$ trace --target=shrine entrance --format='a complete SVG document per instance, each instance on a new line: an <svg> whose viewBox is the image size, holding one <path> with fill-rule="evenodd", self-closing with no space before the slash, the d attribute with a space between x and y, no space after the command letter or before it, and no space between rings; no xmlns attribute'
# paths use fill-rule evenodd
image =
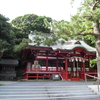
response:
<svg viewBox="0 0 100 100"><path fill-rule="evenodd" d="M84 61L86 60L80 57L71 57L69 60L68 69L69 75L69 79L74 80L80 80L81 78L80 72L81 73L83 69L82 66L82 62L86 62Z"/></svg>
<svg viewBox="0 0 100 100"><path fill-rule="evenodd" d="M73 65L71 68L71 78L75 78L79 77L79 73L78 66L76 66L77 61L76 63L74 60Z"/></svg>

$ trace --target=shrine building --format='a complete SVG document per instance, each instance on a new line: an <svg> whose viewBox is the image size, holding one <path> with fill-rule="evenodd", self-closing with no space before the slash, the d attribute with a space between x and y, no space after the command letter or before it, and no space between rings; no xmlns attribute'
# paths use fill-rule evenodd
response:
<svg viewBox="0 0 100 100"><path fill-rule="evenodd" d="M77 39L71 39L67 41L66 40L64 44L60 44L60 42L57 42L57 45L51 46L49 47L42 44L40 46L36 46L34 41L32 40L31 44L30 42L28 46L28 47L23 50L22 52L22 56L21 56L23 60L24 60L22 65L24 66L23 72L22 75L23 79L52 79L50 78L56 79L69 80L73 81L84 80L85 78L85 73L97 76L97 71L93 69L90 69L90 59L95 58L96 56L96 49L90 46L84 42L84 39L80 38ZM31 34L29 34L29 38L32 39L31 36L34 36ZM59 41L63 40L61 39L57 40Z"/></svg>

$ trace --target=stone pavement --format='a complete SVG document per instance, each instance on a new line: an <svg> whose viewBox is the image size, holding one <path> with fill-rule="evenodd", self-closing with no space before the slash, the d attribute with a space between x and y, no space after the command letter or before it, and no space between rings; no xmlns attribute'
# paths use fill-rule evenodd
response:
<svg viewBox="0 0 100 100"><path fill-rule="evenodd" d="M8 85L9 84L13 84L17 82L18 81L0 81L0 84Z"/></svg>
<svg viewBox="0 0 100 100"><path fill-rule="evenodd" d="M4 86L0 86L0 100L100 100L99 96L86 86L84 81L40 81L24 82L18 82L4 81L0 81L0 84L5 84ZM91 84L93 83L92 82L90 82L88 83L92 86L95 86Z"/></svg>
<svg viewBox="0 0 100 100"><path fill-rule="evenodd" d="M88 89L89 87L92 91L100 96L100 84L99 86L97 85L88 85ZM98 90L98 88L99 88L99 89Z"/></svg>

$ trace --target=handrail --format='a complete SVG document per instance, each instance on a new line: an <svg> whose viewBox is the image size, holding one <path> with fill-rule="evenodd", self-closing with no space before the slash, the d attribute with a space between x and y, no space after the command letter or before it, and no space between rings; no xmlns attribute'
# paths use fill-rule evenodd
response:
<svg viewBox="0 0 100 100"><path fill-rule="evenodd" d="M100 79L100 78L87 74L84 75L89 76L94 78L99 79Z"/></svg>
<svg viewBox="0 0 100 100"><path fill-rule="evenodd" d="M64 80L61 74L59 73L60 76L62 80Z"/></svg>
<svg viewBox="0 0 100 100"><path fill-rule="evenodd" d="M86 86L87 84L87 77L86 76L93 77L91 78L97 79L98 83L97 85L98 87L98 93L99 91L99 82L100 78L87 74L85 74L85 80Z"/></svg>

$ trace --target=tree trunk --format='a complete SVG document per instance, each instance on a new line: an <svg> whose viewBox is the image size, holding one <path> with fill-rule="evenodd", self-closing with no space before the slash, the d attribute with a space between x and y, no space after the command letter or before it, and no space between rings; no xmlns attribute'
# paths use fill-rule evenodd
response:
<svg viewBox="0 0 100 100"><path fill-rule="evenodd" d="M99 21L97 20L94 24L94 32L96 35L95 34L96 47L96 53L97 63L97 67L98 77L100 77L100 32L99 25Z"/></svg>
<svg viewBox="0 0 100 100"><path fill-rule="evenodd" d="M0 53L0 60L3 55L3 52L1 50Z"/></svg>
<svg viewBox="0 0 100 100"><path fill-rule="evenodd" d="M100 77L100 36L99 36L95 38L96 40L96 53L97 61L97 65L98 77Z"/></svg>

